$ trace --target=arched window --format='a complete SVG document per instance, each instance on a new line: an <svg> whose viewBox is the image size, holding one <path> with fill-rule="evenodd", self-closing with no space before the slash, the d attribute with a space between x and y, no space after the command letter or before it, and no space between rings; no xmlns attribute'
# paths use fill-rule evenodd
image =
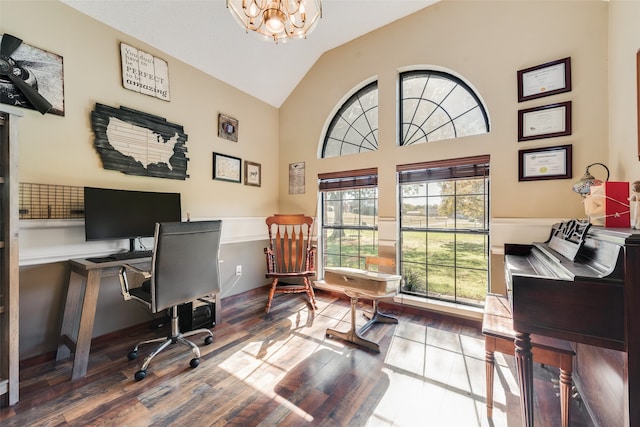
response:
<svg viewBox="0 0 640 427"><path fill-rule="evenodd" d="M403 146L485 133L489 132L489 123L487 114L477 94L461 79L445 72L429 70L420 70L401 73L400 78L400 127L399 144Z"/></svg>
<svg viewBox="0 0 640 427"><path fill-rule="evenodd" d="M325 136L321 154L321 158L337 157L344 155L377 150L378 146L378 83L374 81L354 93L340 108L332 119Z"/></svg>

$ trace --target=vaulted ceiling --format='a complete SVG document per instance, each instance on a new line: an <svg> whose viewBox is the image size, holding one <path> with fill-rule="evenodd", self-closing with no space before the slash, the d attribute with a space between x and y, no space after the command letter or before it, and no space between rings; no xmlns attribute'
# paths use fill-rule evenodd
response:
<svg viewBox="0 0 640 427"><path fill-rule="evenodd" d="M440 0L322 0L323 16L315 30L305 39L292 40L277 44L247 33L234 21L224 0L60 0L69 6L184 62L261 100L276 107L282 104L319 57L325 52L367 33L426 7Z"/></svg>

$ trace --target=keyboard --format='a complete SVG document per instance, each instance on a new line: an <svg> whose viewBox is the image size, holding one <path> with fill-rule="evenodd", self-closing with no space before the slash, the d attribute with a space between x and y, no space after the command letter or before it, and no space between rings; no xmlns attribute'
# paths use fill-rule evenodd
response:
<svg viewBox="0 0 640 427"><path fill-rule="evenodd" d="M151 257L153 252L152 250L139 250L141 251L136 251L120 252L109 255L108 257L114 260L118 261L132 259Z"/></svg>
<svg viewBox="0 0 640 427"><path fill-rule="evenodd" d="M152 256L153 252L152 250L139 250L141 251L136 251L120 252L101 257L87 258L88 261L96 263L101 263L134 259L146 258Z"/></svg>

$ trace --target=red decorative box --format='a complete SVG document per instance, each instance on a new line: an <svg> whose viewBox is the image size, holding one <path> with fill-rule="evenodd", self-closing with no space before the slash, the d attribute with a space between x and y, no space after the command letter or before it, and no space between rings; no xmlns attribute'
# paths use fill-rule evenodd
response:
<svg viewBox="0 0 640 427"><path fill-rule="evenodd" d="M629 182L616 182L608 181L596 186L591 186L589 196L585 198L585 213L589 216L591 224L609 227L617 227L626 228L630 227L629 188Z"/></svg>

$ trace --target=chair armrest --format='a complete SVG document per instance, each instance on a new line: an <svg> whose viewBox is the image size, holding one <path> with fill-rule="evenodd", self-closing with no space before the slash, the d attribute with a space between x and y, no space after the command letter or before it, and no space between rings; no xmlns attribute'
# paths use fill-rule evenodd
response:
<svg viewBox="0 0 640 427"><path fill-rule="evenodd" d="M133 271L134 273L142 275L145 280L151 278L151 272L129 264L125 264L120 267L118 275L121 287L121 293L125 301L132 299L130 293L130 289L128 280L127 275L127 270Z"/></svg>
<svg viewBox="0 0 640 427"><path fill-rule="evenodd" d="M145 279L150 279L151 277L151 273L148 269L143 269L135 265L125 264L123 264L122 268L130 270L138 274L141 274L144 278Z"/></svg>

